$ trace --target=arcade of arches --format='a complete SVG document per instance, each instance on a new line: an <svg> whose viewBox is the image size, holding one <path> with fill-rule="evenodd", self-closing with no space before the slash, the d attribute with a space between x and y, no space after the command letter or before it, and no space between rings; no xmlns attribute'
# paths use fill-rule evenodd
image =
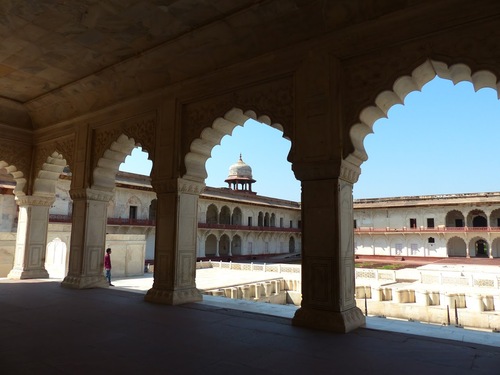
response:
<svg viewBox="0 0 500 375"><path fill-rule="evenodd" d="M397 256L441 257L476 257L495 258L500 257L500 207L500 192L486 193L445 194L425 196L397 197L374 199L362 199L354 201L354 213L355 227L354 246L356 255Z"/></svg>
<svg viewBox="0 0 500 375"><path fill-rule="evenodd" d="M373 124L393 106L436 76L456 82L471 81L477 90L486 87L497 89L500 72L500 3L493 1L472 2L463 0L427 1L296 1L248 0L218 3L217 8L207 1L181 0L158 6L157 2L132 1L128 2L101 1L90 4L69 0L62 6L48 9L51 3L20 1L4 6L2 39L10 44L1 52L0 99L0 165L16 182L15 194L19 210L15 263L9 277L21 279L47 277L44 267L48 210L54 200L54 185L66 166L72 171L71 197L73 201L71 243L68 273L61 285L77 289L106 285L102 274L107 202L112 198L117 168L138 144L153 160L152 184L157 196L154 285L145 298L147 302L173 304L199 301L202 297L195 284L197 201L206 177L205 162L220 139L250 118L280 129L293 144L288 158L302 189L302 305L291 322L296 325L348 333L366 321L354 300L353 202L352 188L367 157L362 139L372 131ZM477 243L477 252L486 251L484 243ZM185 11L196 6L196 12Z"/></svg>

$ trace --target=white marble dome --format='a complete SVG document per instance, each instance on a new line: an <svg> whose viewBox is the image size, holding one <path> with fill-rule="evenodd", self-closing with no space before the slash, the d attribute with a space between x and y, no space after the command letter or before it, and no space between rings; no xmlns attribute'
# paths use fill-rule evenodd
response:
<svg viewBox="0 0 500 375"><path fill-rule="evenodd" d="M240 159L234 164L230 166L228 178L235 178L235 177L239 178L252 179L252 171L251 167L242 160L241 156L240 154Z"/></svg>

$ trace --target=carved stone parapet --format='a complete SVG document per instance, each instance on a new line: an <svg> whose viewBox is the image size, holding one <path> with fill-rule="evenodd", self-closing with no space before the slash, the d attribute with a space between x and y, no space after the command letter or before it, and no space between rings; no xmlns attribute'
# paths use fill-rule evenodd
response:
<svg viewBox="0 0 500 375"><path fill-rule="evenodd" d="M356 183L361 173L361 168L358 166L346 160L343 160L341 166L341 171L340 178L352 184Z"/></svg>
<svg viewBox="0 0 500 375"><path fill-rule="evenodd" d="M40 196L24 195L20 195L22 196L17 196L16 195L15 200L19 207L20 206L45 206L49 207L53 204L55 200L55 196Z"/></svg>
<svg viewBox="0 0 500 375"><path fill-rule="evenodd" d="M360 309L356 307L340 312L338 311L324 310L302 307L297 310L292 320L292 325L316 329L325 330L341 333L347 333L367 323L365 317Z"/></svg>
<svg viewBox="0 0 500 375"><path fill-rule="evenodd" d="M145 297L146 302L171 305L177 305L186 303L197 302L202 301L202 294L197 288L193 287L185 289L168 290L164 289L160 289L154 286L147 293Z"/></svg>
<svg viewBox="0 0 500 375"><path fill-rule="evenodd" d="M206 185L202 183L195 181L184 179L178 178L180 179L175 179L153 180L152 185L154 190L157 194L162 193L181 193L198 195L202 193Z"/></svg>
<svg viewBox="0 0 500 375"><path fill-rule="evenodd" d="M82 188L84 189L74 189L70 190L70 195L73 200L87 200L107 202L111 201L114 196L114 191L106 191L102 190L90 189Z"/></svg>

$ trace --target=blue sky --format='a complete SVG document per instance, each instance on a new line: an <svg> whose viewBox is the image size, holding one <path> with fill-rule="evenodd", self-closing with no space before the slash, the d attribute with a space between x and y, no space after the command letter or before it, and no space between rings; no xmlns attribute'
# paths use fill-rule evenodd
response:
<svg viewBox="0 0 500 375"><path fill-rule="evenodd" d="M396 105L389 110L388 118L379 120L374 125L374 133L367 136L364 143L369 159L361 165L362 173L354 188L354 198L369 198L417 195L486 192L500 191L500 166L497 161L500 139L500 102L494 89L482 89L475 93L471 83L463 82L455 85L450 81L436 78L424 86L421 92L412 92L405 99L404 105ZM287 159L291 144L280 131L254 121L248 121L245 125L236 127L231 136L225 136L219 145L214 147L211 157L206 164L208 175L206 182L207 186L224 187L230 165L236 162L241 152L243 161L252 166L253 176L257 181L252 189L262 195L296 201L300 201L300 183L295 178ZM144 153L134 152L119 169L136 173L149 174L151 166Z"/></svg>

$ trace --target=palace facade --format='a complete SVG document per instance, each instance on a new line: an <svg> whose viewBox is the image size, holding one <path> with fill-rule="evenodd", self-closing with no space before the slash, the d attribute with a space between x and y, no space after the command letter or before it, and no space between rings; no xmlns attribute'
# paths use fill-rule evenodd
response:
<svg viewBox="0 0 500 375"><path fill-rule="evenodd" d="M409 257L413 256L426 257L486 257L493 258L500 257L500 192L487 193L454 194L354 200L354 227L355 255L394 256Z"/></svg>

